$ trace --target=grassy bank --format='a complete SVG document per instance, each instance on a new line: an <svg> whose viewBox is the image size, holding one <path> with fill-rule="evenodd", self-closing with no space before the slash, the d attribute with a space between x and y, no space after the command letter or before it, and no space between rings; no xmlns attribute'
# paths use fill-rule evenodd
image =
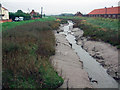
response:
<svg viewBox="0 0 120 90"><path fill-rule="evenodd" d="M103 28L115 30L117 31L119 26L119 29L120 27L119 23L120 25L120 23L118 19L102 18L98 18L86 17L56 17L58 18L65 19L74 20L72 19L77 20L86 20L86 22L100 27Z"/></svg>
<svg viewBox="0 0 120 90"><path fill-rule="evenodd" d="M46 17L44 18L33 20L22 21L16 22L8 22L2 23L2 30L5 30L10 29L15 27L26 23L30 23L38 21L42 21L43 22L48 21L52 21L57 20L55 18L51 17Z"/></svg>
<svg viewBox="0 0 120 90"><path fill-rule="evenodd" d="M18 23L12 22L12 24L8 22L8 26L3 28L3 34L2 41L3 39L2 46L3 46L2 49L3 59L2 63L3 75L3 88L56 88L60 86L63 82L63 80L57 73L54 69L51 64L50 57L51 56L55 54L55 38L54 34L52 30L57 29L59 25L58 23L52 20L47 21L47 18L46 20L44 19L45 22L40 22L40 20L36 21L32 21L31 23L21 22L16 22ZM7 23L3 23L3 27L5 24L5 27ZM14 23L15 26L11 25Z"/></svg>
<svg viewBox="0 0 120 90"><path fill-rule="evenodd" d="M76 24L75 23L74 27L78 27L82 29L83 31L84 29L84 36L86 37L90 37L92 41L93 40L101 40L108 43L112 44L113 46L117 46L117 48L120 48L120 40L119 42L120 36L119 37L120 32L120 28L119 24L120 24L119 20L115 19L103 18L98 18L82 17L58 17L64 19L68 19L73 20Z"/></svg>

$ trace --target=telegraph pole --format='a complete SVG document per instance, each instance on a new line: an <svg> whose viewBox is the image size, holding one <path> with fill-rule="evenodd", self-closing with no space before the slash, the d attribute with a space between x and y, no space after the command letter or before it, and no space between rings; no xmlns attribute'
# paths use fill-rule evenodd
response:
<svg viewBox="0 0 120 90"><path fill-rule="evenodd" d="M41 17L42 19L43 8L42 6L41 9Z"/></svg>

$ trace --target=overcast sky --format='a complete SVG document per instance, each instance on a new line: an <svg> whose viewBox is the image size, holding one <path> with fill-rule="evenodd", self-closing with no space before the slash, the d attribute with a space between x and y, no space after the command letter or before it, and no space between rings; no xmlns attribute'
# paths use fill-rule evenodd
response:
<svg viewBox="0 0 120 90"><path fill-rule="evenodd" d="M6 8L11 12L15 12L19 9L23 10L25 12L29 12L30 9L30 11L33 9L38 12L40 12L40 8L43 7L44 11L45 14L49 15L53 14L52 15L64 13L71 13L75 14L78 10L79 11L84 14L86 14L95 9L101 8L114 6L118 6L118 4L119 0L0 0L0 3L2 3L2 6ZM29 8L29 10L27 9Z"/></svg>

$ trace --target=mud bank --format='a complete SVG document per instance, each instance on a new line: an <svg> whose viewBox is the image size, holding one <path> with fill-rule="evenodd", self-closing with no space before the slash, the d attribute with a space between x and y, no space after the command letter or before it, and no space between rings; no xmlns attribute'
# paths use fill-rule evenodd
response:
<svg viewBox="0 0 120 90"><path fill-rule="evenodd" d="M99 41L94 41L90 40L90 38L83 37L83 32L84 34L83 30L80 30L79 28L75 28L72 30L72 34L76 37L77 44L82 46L82 48L88 52L92 57L96 59L96 61L98 61L106 70L107 68L107 73L112 76L112 77L118 81L120 80L120 74L117 72L119 72L118 69L118 62L120 66L120 63L118 61L118 52L119 52L116 47L114 47L109 44Z"/></svg>
<svg viewBox="0 0 120 90"><path fill-rule="evenodd" d="M56 52L55 56L52 57L52 63L54 66L56 70L59 74L59 75L63 77L64 81L63 85L59 88L92 88L92 86L89 80L87 72L86 73L83 69L83 65L79 58L72 48L71 47L64 34L58 34L56 30L55 32L56 42Z"/></svg>

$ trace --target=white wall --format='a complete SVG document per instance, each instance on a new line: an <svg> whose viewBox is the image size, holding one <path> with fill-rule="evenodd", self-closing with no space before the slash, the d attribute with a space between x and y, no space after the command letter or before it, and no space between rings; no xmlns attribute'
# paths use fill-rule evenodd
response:
<svg viewBox="0 0 120 90"><path fill-rule="evenodd" d="M10 19L9 18L9 14L8 10L6 10L2 8L1 7L2 13L3 14L5 15L1 18L4 20Z"/></svg>

